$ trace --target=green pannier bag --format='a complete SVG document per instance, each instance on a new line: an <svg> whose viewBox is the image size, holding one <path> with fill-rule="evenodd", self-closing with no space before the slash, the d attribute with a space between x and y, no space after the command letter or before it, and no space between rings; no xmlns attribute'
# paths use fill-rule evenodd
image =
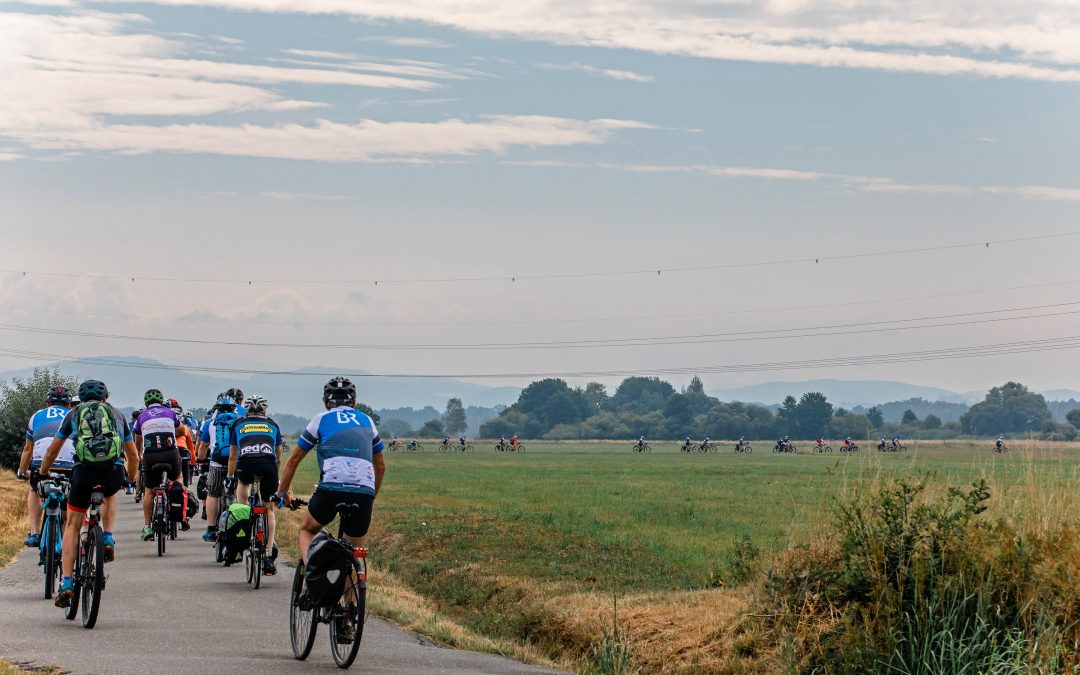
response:
<svg viewBox="0 0 1080 675"><path fill-rule="evenodd" d="M85 463L96 463L113 462L123 455L123 443L122 432L116 427L116 419L110 406L103 402L94 401L80 404L76 412L74 443L77 461Z"/></svg>

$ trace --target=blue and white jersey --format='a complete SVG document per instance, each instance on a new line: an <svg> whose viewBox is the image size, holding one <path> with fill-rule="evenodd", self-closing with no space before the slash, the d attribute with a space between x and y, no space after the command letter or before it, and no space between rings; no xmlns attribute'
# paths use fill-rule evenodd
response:
<svg viewBox="0 0 1080 675"><path fill-rule="evenodd" d="M297 445L306 452L315 449L320 472L319 489L375 495L375 475L373 463L374 455L383 451L384 447L374 423L368 415L354 408L346 406L340 406L314 416L298 440Z"/></svg>
<svg viewBox="0 0 1080 675"><path fill-rule="evenodd" d="M31 468L39 467L61 424L68 412L67 408L59 406L49 406L38 411L30 418L25 437L33 446ZM62 469L69 469L74 466L75 450L72 440L66 439L52 467Z"/></svg>
<svg viewBox="0 0 1080 675"><path fill-rule="evenodd" d="M233 410L218 410L204 423L200 430L200 440L208 444L210 449L209 456L211 466L223 467L227 465L229 456L232 425L240 418L246 416L246 410L241 406L235 406Z"/></svg>

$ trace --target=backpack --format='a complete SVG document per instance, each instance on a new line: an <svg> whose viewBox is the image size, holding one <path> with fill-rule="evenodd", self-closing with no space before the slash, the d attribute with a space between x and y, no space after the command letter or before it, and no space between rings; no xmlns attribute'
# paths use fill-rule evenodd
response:
<svg viewBox="0 0 1080 675"><path fill-rule="evenodd" d="M182 484L178 481L170 481L167 492L170 511L170 520L174 522L179 522L190 516L191 509L190 496Z"/></svg>
<svg viewBox="0 0 1080 675"><path fill-rule="evenodd" d="M305 580L309 597L314 607L331 607L339 601L343 594L346 580L353 562L353 548L321 530L313 539L308 550L308 562L305 571Z"/></svg>
<svg viewBox="0 0 1080 675"><path fill-rule="evenodd" d="M218 526L218 536L220 541L224 537L223 544L226 563L235 562L249 545L251 533L251 507L246 504L238 503L232 503L220 516Z"/></svg>
<svg viewBox="0 0 1080 675"><path fill-rule="evenodd" d="M233 423L238 419L238 415L233 411L219 411L216 415L212 423L214 430L214 460L221 462L228 459L231 442L231 431Z"/></svg>
<svg viewBox="0 0 1080 675"><path fill-rule="evenodd" d="M116 419L110 406L101 401L93 401L80 405L76 412L74 447L77 461L87 463L98 463L111 462L121 457L123 450L122 431L117 429Z"/></svg>

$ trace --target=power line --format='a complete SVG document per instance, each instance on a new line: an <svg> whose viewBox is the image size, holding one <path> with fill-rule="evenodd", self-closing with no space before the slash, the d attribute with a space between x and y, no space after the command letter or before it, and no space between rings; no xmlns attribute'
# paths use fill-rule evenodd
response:
<svg viewBox="0 0 1080 675"><path fill-rule="evenodd" d="M964 359L1076 349L1080 348L1080 335L1055 338L916 351L776 362L641 369L501 373L354 373L233 368L183 365L135 363L98 358L4 348L0 348L0 357L40 360L78 361L85 364L153 370L179 370L214 374L331 377L343 374L351 378L424 379L518 379L552 377L564 378L650 376L728 373L744 373L827 368Z"/></svg>
<svg viewBox="0 0 1080 675"><path fill-rule="evenodd" d="M191 278L130 274L79 273L48 270L0 269L0 273L25 276L107 279L125 281L206 284L268 285L272 284L307 285L357 285L458 283L481 282L508 282L545 280L660 275L664 273L680 273L714 271L839 261L863 258L914 254L970 248L987 248L991 246L1080 236L1080 230L1061 233L901 249L862 252L849 254L796 257L777 260L695 266L641 268L626 270L590 271L559 273L506 273L497 275L465 277L417 278L317 279L246 278Z"/></svg>
<svg viewBox="0 0 1080 675"><path fill-rule="evenodd" d="M1075 306L1080 305L1079 301L1043 305L900 319L762 330L627 338L607 338L603 339L459 344L346 344L324 343L266 342L149 336L138 336L9 324L0 324L0 330L25 333L119 340L222 346L303 349L328 349L386 351L441 351L567 349L697 344L756 341L849 335L981 324L1055 317L1080 314L1080 309L1013 316L972 319L968 317ZM922 325L903 325L944 319L963 319Z"/></svg>
<svg viewBox="0 0 1080 675"><path fill-rule="evenodd" d="M735 309L731 310L630 316L503 320L418 322L344 321L282 320L191 315L186 316L145 314L91 312L30 307L0 306L0 310L131 320L135 321L201 323L232 325L245 325L355 327L422 327L532 325L647 321L697 318L845 307L958 297L1080 284L1079 280L1071 280L922 295L815 304Z"/></svg>

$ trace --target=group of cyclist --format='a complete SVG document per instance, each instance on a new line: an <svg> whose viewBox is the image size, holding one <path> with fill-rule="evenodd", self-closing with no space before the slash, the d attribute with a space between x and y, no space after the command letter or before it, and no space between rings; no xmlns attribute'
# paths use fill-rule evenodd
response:
<svg viewBox="0 0 1080 675"><path fill-rule="evenodd" d="M62 574L55 605L69 607L74 593L72 577L78 536L93 493L103 494L101 509L105 563L115 560L116 493L124 490L143 503L144 524L140 539L151 540L152 493L162 479L186 487L191 484L193 463L206 478L205 517L209 523L201 539L214 543L223 498L227 493L245 501L257 481L261 498L267 509L267 547L273 553L264 560L263 575L276 574L275 505L286 504L298 466L314 450L320 475L300 525L298 543L302 559L306 562L308 547L315 535L335 518L342 503L352 507L342 520L343 533L356 546L361 546L369 528L374 500L385 475L384 445L371 418L356 407L357 389L349 379L337 376L324 385L322 399L325 410L312 417L286 461L282 462L285 446L280 427L268 415L268 400L256 394L246 398L238 387L221 393L201 422L156 388L145 391L143 409L135 411L130 422L121 411L108 402L109 390L103 382L88 379L80 384L77 398L66 387L53 387L45 397L45 406L29 418L17 477L30 482L27 500L30 530L24 542L29 548L40 545L41 499L35 490L43 477L67 482L65 524L62 536ZM180 529L190 530L185 503ZM145 474L156 466L158 476Z"/></svg>

